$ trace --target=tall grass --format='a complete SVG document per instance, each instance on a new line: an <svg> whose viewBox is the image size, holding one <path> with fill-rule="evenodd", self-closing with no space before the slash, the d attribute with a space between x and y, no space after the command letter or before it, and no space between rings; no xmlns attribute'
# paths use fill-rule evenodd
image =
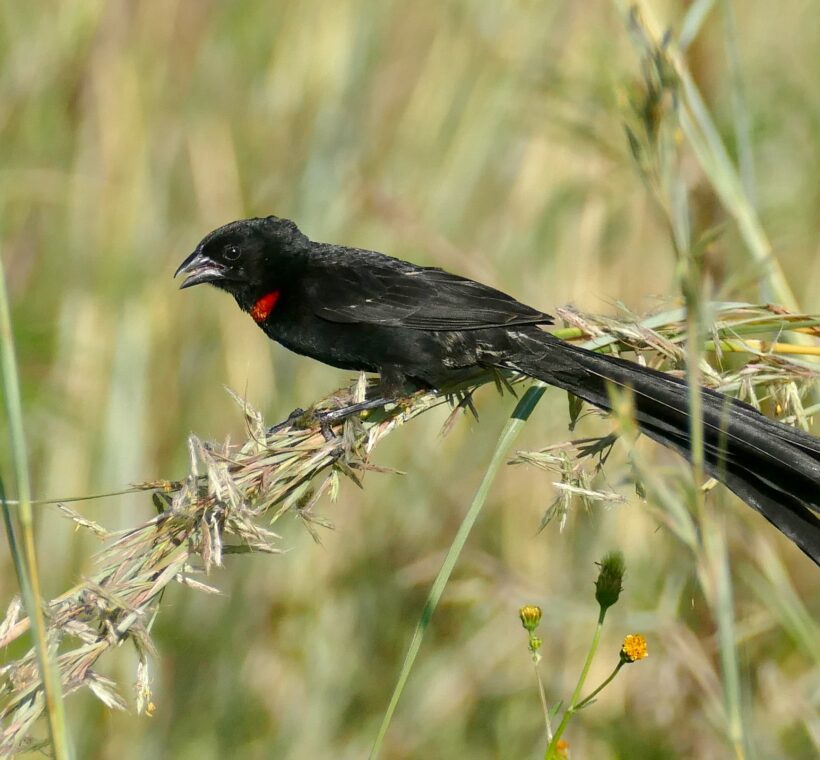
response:
<svg viewBox="0 0 820 760"><path fill-rule="evenodd" d="M16 354L4 271L0 263L0 375L5 403L17 496L14 509L10 508L2 478L0 478L0 507L3 513L7 542L14 565L17 579L29 618L36 656L43 686L41 692L33 700L45 705L53 754L59 760L68 760L72 755L59 675L55 664L42 607L43 601L35 542L29 465L23 424Z"/></svg>

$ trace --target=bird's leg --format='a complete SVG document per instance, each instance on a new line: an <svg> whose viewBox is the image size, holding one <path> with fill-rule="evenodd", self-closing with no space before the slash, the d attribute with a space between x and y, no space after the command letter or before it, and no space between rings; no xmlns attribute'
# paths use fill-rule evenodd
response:
<svg viewBox="0 0 820 760"><path fill-rule="evenodd" d="M309 415L314 421L318 422L325 438L329 440L335 437L332 432L331 425L364 411L383 407L390 403L394 403L393 399L380 396L379 397L350 405L331 411L314 413ZM304 421L302 425L297 424L306 420L307 414L303 409L297 408L283 421L271 427L266 431L268 436L292 426L303 427L307 425Z"/></svg>
<svg viewBox="0 0 820 760"><path fill-rule="evenodd" d="M299 419L305 416L305 410L301 408L295 408L285 420L267 429L267 435L271 435L291 426Z"/></svg>
<svg viewBox="0 0 820 760"><path fill-rule="evenodd" d="M328 412L321 413L319 416L322 421L330 423L339 421L364 411L382 407L390 403L394 403L394 399L380 396L380 397L352 404L339 409Z"/></svg>
<svg viewBox="0 0 820 760"><path fill-rule="evenodd" d="M390 365L384 365L380 370L379 394L376 398L364 400L330 412L324 412L319 415L324 435L328 438L331 424L368 410L380 408L392 403L399 403L407 390L407 379L397 367Z"/></svg>
<svg viewBox="0 0 820 760"><path fill-rule="evenodd" d="M317 412L312 415L318 422L326 440L331 440L335 437L331 429L331 425L365 411L380 408L392 403L398 403L407 391L407 379L398 369L391 366L384 366L380 373L379 395L375 398L363 400L331 411ZM306 416L306 412L299 407L291 413L287 419L270 428L267 432L271 434L293 425Z"/></svg>
<svg viewBox="0 0 820 760"><path fill-rule="evenodd" d="M325 438L329 440L335 437L331 429L331 425L364 411L382 407L395 401L390 398L379 396L379 397L356 403L332 411L316 413L310 416L318 422ZM298 407L283 421L271 427L266 431L269 436L289 427L298 426L299 422L306 419L306 411Z"/></svg>

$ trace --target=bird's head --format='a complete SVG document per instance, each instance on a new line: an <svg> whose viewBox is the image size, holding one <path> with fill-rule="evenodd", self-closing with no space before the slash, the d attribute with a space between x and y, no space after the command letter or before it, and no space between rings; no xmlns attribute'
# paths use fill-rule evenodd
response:
<svg viewBox="0 0 820 760"><path fill-rule="evenodd" d="M310 242L292 221L272 216L230 222L208 234L178 268L174 276L187 275L179 287L186 288L206 282L232 294L243 309L251 312L259 301L278 289L283 276L292 267L291 255L305 249Z"/></svg>

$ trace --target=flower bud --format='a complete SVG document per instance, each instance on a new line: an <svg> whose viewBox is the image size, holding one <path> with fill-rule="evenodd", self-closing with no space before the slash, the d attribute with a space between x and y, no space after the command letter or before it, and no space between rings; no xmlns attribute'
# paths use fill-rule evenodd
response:
<svg viewBox="0 0 820 760"><path fill-rule="evenodd" d="M542 614L540 607L533 605L527 605L520 608L519 615L523 626L528 632L532 633L538 626L540 622Z"/></svg>
<svg viewBox="0 0 820 760"><path fill-rule="evenodd" d="M625 571L625 563L622 553L616 551L606 555L599 565L599 575L596 581L596 599L602 610L606 610L617 602L623 587L622 582Z"/></svg>

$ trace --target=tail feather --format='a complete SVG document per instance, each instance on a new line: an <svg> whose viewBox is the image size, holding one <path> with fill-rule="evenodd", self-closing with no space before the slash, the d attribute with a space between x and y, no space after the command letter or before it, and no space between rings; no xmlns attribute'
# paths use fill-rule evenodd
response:
<svg viewBox="0 0 820 760"><path fill-rule="evenodd" d="M820 439L765 417L747 404L704 388L701 395L704 465L708 474L721 482L772 523L820 566ZM546 333L529 333L519 337L521 350L508 357L506 364L542 381L566 390L593 405L606 410L612 409L607 385L629 388L633 394L636 424L647 436L691 459L689 402L687 383L667 374L611 356L599 354L564 342Z"/></svg>

